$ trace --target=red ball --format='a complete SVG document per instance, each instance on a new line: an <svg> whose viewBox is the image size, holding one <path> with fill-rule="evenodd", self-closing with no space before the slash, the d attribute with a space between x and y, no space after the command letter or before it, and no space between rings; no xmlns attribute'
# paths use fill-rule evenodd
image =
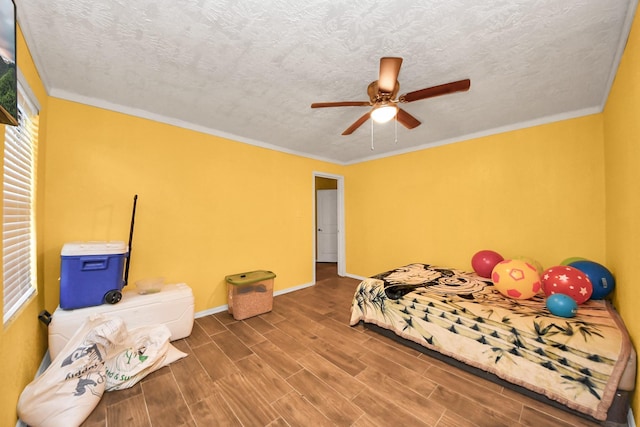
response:
<svg viewBox="0 0 640 427"><path fill-rule="evenodd" d="M472 258L471 263L474 271L480 276L486 278L491 278L491 274L495 266L500 262L504 260L502 256L496 252L491 250L481 250L475 254Z"/></svg>
<svg viewBox="0 0 640 427"><path fill-rule="evenodd" d="M574 299L578 305L587 301L591 296L593 292L593 287L591 282L585 273L573 267L561 265L549 268L543 272L542 279L542 285L544 293L547 297L554 294L562 294L567 295Z"/></svg>

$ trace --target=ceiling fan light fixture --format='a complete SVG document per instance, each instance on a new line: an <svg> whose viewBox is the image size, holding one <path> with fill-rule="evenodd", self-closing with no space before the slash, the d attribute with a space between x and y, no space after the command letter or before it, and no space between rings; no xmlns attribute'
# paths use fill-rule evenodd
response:
<svg viewBox="0 0 640 427"><path fill-rule="evenodd" d="M371 117L375 122L380 123L385 123L389 121L395 117L398 111L398 107L394 105L390 105L386 104L387 105L382 105L375 108L371 111Z"/></svg>

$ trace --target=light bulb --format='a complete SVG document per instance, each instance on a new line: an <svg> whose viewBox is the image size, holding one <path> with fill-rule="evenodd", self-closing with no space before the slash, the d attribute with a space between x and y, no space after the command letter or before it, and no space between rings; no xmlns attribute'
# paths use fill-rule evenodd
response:
<svg viewBox="0 0 640 427"><path fill-rule="evenodd" d="M398 109L395 105L383 105L375 108L371 113L371 117L375 122L380 123L385 123L389 121L395 117L397 113Z"/></svg>

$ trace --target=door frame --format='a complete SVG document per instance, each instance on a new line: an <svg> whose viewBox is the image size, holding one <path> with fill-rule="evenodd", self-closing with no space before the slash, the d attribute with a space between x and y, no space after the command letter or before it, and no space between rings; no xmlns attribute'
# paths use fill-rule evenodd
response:
<svg viewBox="0 0 640 427"><path fill-rule="evenodd" d="M317 256L317 240L316 236L317 224L316 213L317 209L316 202L316 177L332 179L337 180L337 220L338 224L337 239L337 269L338 275L342 276L346 275L345 233L344 232L345 227L344 204L344 177L339 175L315 171L313 173L313 186L312 203L314 215L313 240L313 256L312 260L313 264L313 283L316 283L315 267Z"/></svg>

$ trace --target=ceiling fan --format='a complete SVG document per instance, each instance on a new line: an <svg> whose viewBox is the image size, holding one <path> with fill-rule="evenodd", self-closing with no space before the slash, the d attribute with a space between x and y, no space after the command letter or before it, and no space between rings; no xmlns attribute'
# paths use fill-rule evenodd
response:
<svg viewBox="0 0 640 427"><path fill-rule="evenodd" d="M400 86L397 80L403 59L399 57L381 57L380 63L379 79L369 84L367 90L369 101L352 101L315 103L311 104L311 108L339 107L352 106L369 106L374 107L361 117L344 131L341 135L350 135L365 122L370 118L380 123L384 123L396 117L398 122L410 130L418 126L422 123L404 110L398 107L398 103L406 103L447 94L462 91L467 91L470 87L470 80L466 79L426 88L404 94L395 99Z"/></svg>

